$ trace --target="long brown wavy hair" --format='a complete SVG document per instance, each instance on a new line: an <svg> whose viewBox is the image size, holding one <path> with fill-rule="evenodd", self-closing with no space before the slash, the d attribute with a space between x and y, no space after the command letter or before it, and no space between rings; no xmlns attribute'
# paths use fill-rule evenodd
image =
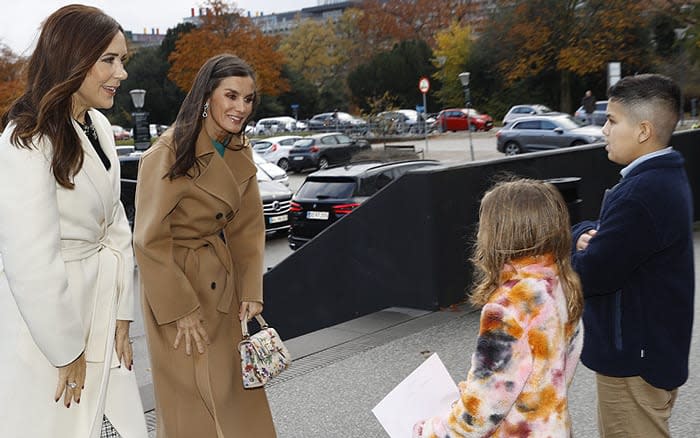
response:
<svg viewBox="0 0 700 438"><path fill-rule="evenodd" d="M483 306L500 284L500 275L504 266L512 260L523 257L552 254L555 258L561 283L567 302L569 323L578 322L583 310L583 299L581 283L571 264L571 233L569 215L566 205L559 191L552 185L541 181L528 179L514 179L497 183L484 195L481 202L476 245L472 261L476 269L476 278L474 290L470 297L470 302L477 306Z"/></svg>
<svg viewBox="0 0 700 438"><path fill-rule="evenodd" d="M225 78L232 77L250 77L256 83L255 72L246 62L234 55L228 54L221 54L208 59L199 70L192 86L181 106L175 122L174 134L176 155L175 161L167 175L171 180L182 176L191 175L190 170L199 171L199 164L196 157L196 142L203 125L202 113L204 105L214 91ZM250 115L243 123L240 136L244 136L245 128L256 110L258 103L257 91L253 100L253 107Z"/></svg>
<svg viewBox="0 0 700 438"><path fill-rule="evenodd" d="M52 146L52 159L51 168L57 183L66 188L74 188L73 179L82 167L84 157L81 143L72 123L72 95L79 90L88 73L108 47L117 33L124 31L115 20L97 8L74 4L60 8L47 18L43 25L36 48L30 58L27 68L27 84L23 93L2 116L1 125L4 130L11 121L16 125L10 140L17 147L32 148L36 139L48 138Z"/></svg>

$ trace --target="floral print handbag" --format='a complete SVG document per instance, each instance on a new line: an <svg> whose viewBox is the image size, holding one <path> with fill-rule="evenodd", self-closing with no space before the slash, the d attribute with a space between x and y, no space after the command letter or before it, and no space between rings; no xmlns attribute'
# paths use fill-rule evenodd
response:
<svg viewBox="0 0 700 438"><path fill-rule="evenodd" d="M241 366L243 387L247 389L262 387L272 378L276 376L289 367L291 360L289 352L274 328L269 327L261 315L254 316L261 327L260 331L251 336L248 331L247 323L248 319L247 314L241 323L243 339L238 346L241 358Z"/></svg>

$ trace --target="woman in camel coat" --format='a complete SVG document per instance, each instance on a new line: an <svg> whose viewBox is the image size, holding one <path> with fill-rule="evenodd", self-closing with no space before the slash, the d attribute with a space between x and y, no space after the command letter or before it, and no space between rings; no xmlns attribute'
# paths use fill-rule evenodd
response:
<svg viewBox="0 0 700 438"><path fill-rule="evenodd" d="M151 358L156 400L158 438L216 437L220 438L247 437L265 438L276 436L264 389L243 389L237 344L242 338L240 321L262 312L262 278L264 231L262 208L250 145L242 133L256 103L254 72L246 63L233 55L220 55L208 60L200 70L175 122L141 158L137 186L134 242L142 283L144 316Z"/></svg>

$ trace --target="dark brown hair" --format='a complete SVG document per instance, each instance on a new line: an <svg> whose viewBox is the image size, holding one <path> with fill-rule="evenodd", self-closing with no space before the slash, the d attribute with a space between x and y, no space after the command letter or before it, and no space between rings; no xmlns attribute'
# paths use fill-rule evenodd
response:
<svg viewBox="0 0 700 438"><path fill-rule="evenodd" d="M34 141L47 137L52 146L52 159L51 168L57 182L63 187L73 188L73 178L83 165L83 150L78 136L72 123L72 95L80 89L88 73L109 45L117 33L124 32L118 23L99 9L88 6L74 4L62 7L49 16L43 24L36 48L30 58L27 67L27 84L23 94L16 100L2 117L3 130L9 122L14 122L15 126L10 141L17 147L31 148Z"/></svg>
<svg viewBox="0 0 700 438"><path fill-rule="evenodd" d="M484 195L480 207L479 226L475 251L472 261L476 269L476 285L470 299L471 303L478 306L484 306L499 285L501 272L504 266L511 261L522 257L552 254L556 261L558 272L567 302L569 322L577 322L583 312L583 299L580 281L571 264L571 236L569 214L565 203L559 191L552 185L541 181L526 179L517 179L498 183Z"/></svg>
<svg viewBox="0 0 700 438"><path fill-rule="evenodd" d="M254 71L246 62L234 55L228 54L221 54L211 58L205 62L196 75L193 85L185 98L175 121L174 136L176 155L175 161L167 175L171 180L178 177L189 175L192 169L198 170L199 164L196 157L196 144L203 122L202 115L204 104L219 85L223 79L230 77L250 77L255 83L256 79ZM254 113L258 103L257 92L253 102L253 108L250 115L243 123L240 135L244 135L246 125Z"/></svg>

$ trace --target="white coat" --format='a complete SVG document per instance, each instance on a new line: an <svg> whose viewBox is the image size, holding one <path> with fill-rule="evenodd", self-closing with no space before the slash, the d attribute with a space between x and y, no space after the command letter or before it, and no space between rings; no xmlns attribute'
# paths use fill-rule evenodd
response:
<svg viewBox="0 0 700 438"><path fill-rule="evenodd" d="M99 111L91 110L90 115L104 151L112 164L108 172L80 127L74 121L84 152L84 164L74 179L75 189L67 189L57 184L50 168L51 149L47 139L38 142L34 149L17 148L10 143L11 123L0 138L0 427L2 436L88 438L99 437L103 415L107 416L124 438L145 438L147 434L142 406L134 373L119 365L114 348L116 319L133 320L133 258L130 229L120 200L120 168L109 121ZM86 382L79 404L74 403L68 408L54 399L58 376L57 366L69 364L84 351L87 362Z"/></svg>

